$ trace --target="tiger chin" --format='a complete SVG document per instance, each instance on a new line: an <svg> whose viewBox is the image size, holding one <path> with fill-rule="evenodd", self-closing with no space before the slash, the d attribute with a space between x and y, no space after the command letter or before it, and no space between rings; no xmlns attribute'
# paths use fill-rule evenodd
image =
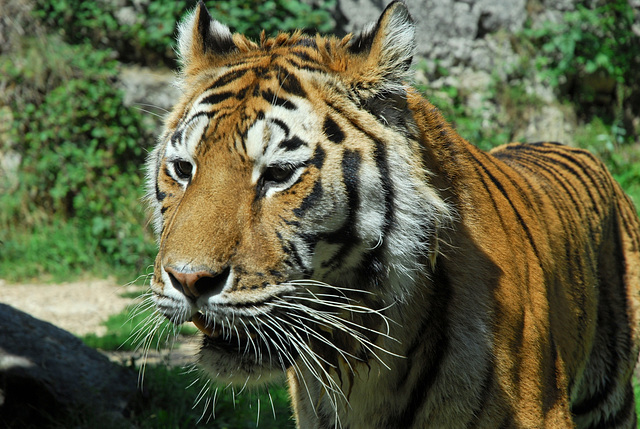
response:
<svg viewBox="0 0 640 429"><path fill-rule="evenodd" d="M212 18L202 2L180 23L178 42L181 67L177 81L183 94L165 121L164 129L148 161L148 194L159 245L151 288L158 311L176 324L192 321L204 334L197 362L214 379L239 385L264 383L286 373L298 428L635 428L636 418L631 378L638 355L638 313L640 282L640 223L631 202L601 163L586 151L553 143L509 144L484 153L466 141L445 121L439 111L408 84L415 41L414 24L404 2L393 1L374 24L345 38L283 34L253 42Z"/></svg>

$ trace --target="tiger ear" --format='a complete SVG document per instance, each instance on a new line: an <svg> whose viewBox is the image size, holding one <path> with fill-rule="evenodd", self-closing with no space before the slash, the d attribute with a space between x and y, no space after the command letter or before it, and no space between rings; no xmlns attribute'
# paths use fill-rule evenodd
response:
<svg viewBox="0 0 640 429"><path fill-rule="evenodd" d="M376 88L382 92L397 92L407 78L415 48L415 25L403 0L396 0L389 4L383 12L377 22L371 24L361 32L353 36L346 45L347 53L351 56L350 67L357 76L354 76L356 80L365 83L369 82L371 90Z"/></svg>
<svg viewBox="0 0 640 429"><path fill-rule="evenodd" d="M237 47L234 42L231 31L227 26L212 18L202 0L200 0L194 11L188 14L178 27L178 56L184 73L191 66L196 64L201 60L205 60L209 62L214 62L216 57L220 57L237 51Z"/></svg>

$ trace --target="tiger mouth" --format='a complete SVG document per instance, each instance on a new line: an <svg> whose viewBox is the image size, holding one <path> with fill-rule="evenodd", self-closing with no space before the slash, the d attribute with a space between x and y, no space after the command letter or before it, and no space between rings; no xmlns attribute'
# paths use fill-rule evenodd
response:
<svg viewBox="0 0 640 429"><path fill-rule="evenodd" d="M296 347L290 343L272 340L269 332L265 328L259 333L256 328L251 329L247 326L241 329L213 323L200 312L193 314L191 322L204 334L204 345L206 349L233 355L242 360L246 357L251 356L251 360L256 364L264 363L281 365L285 369L292 365L298 354ZM280 334L275 334L281 338Z"/></svg>
<svg viewBox="0 0 640 429"><path fill-rule="evenodd" d="M198 330L208 337L213 338L218 338L222 333L222 327L219 325L214 327L214 326L208 323L205 316L198 312L193 315L191 320Z"/></svg>

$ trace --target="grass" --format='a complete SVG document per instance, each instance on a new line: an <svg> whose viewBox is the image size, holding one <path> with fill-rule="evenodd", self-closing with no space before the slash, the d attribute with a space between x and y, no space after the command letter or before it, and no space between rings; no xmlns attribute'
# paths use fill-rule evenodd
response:
<svg viewBox="0 0 640 429"><path fill-rule="evenodd" d="M636 403L636 413L640 418L640 383L636 377L634 377L633 382L634 388L634 392ZM640 419L639 421L639 427L640 425Z"/></svg>
<svg viewBox="0 0 640 429"><path fill-rule="evenodd" d="M72 221L57 220L50 223L45 223L35 228L25 228L20 225L0 226L0 279L10 282L17 282L57 283L80 278L113 278L121 283L125 283L141 274L143 269L139 267L114 265L99 249L92 235ZM149 256L150 264L153 258Z"/></svg>
<svg viewBox="0 0 640 429"><path fill-rule="evenodd" d="M287 390L282 384L268 385L268 392L264 389L246 390L238 394L228 387L204 382L198 378L207 379L197 371L193 372L161 365L147 365L144 369L144 376L141 385L141 394L134 402L130 410L128 420L134 427L144 429L182 429L203 427L237 429L254 428L259 420L259 428L295 428L291 415ZM153 317L154 313L151 309L140 310L137 304L111 317L103 323L108 332L100 337L92 333L81 338L87 345L104 350L135 350L139 342L134 340L137 331L144 328L148 319ZM187 323L175 329L166 321L162 321L161 327L151 343L152 349L170 347L173 335L192 335L199 331ZM81 409L72 422L74 427L96 427L102 429L109 429L119 427L111 421L93 422L90 415L84 416ZM200 391L209 387L209 393L199 400ZM133 292L126 295L132 297L138 297L138 293ZM215 396L215 407L210 403Z"/></svg>
<svg viewBox="0 0 640 429"><path fill-rule="evenodd" d="M202 384L196 380L197 373L185 374L183 369L152 366L145 371L143 398L135 404L132 410L132 422L139 428L159 429L158 428L176 429L200 427L237 429L246 428L255 428L259 421L259 428L294 428L287 390L283 385L270 386L268 391L247 391L234 395L230 387L226 389L222 386L213 385L209 393L208 399L216 398L215 408L206 403L207 399L198 401L198 397ZM217 387L218 393L214 393Z"/></svg>
<svg viewBox="0 0 640 429"><path fill-rule="evenodd" d="M140 345L140 339L138 334L140 331L148 332L150 327L149 323L156 318L154 311L150 309L139 309L137 304L132 306L120 313L111 316L103 323L107 330L106 334L98 336L92 333L82 337L83 341L90 347L105 350L118 350L125 351L136 350ZM153 326L158 326L157 332L150 344L150 349L157 349L167 347L170 343L172 338L178 335L189 335L194 334L198 331L194 326L187 324L176 327L162 317L158 324Z"/></svg>

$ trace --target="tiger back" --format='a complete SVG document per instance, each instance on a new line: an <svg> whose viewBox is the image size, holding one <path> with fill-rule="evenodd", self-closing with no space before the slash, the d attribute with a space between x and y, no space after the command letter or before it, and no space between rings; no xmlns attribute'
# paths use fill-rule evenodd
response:
<svg viewBox="0 0 640 429"><path fill-rule="evenodd" d="M431 104L407 84L415 41L414 24L403 2L393 1L377 21L362 32L342 38L283 34L254 43L213 19L202 3L180 24L179 51L182 65L178 81L184 94L167 119L163 133L148 160L148 195L159 245L151 288L158 311L177 324L191 321L204 333L197 361L207 376L225 385L262 384L286 375L299 428L586 428L597 427L636 428L632 374L638 355L638 307L640 287L640 224L632 204L599 161L585 151L552 143L510 144L484 153L460 137Z"/></svg>

